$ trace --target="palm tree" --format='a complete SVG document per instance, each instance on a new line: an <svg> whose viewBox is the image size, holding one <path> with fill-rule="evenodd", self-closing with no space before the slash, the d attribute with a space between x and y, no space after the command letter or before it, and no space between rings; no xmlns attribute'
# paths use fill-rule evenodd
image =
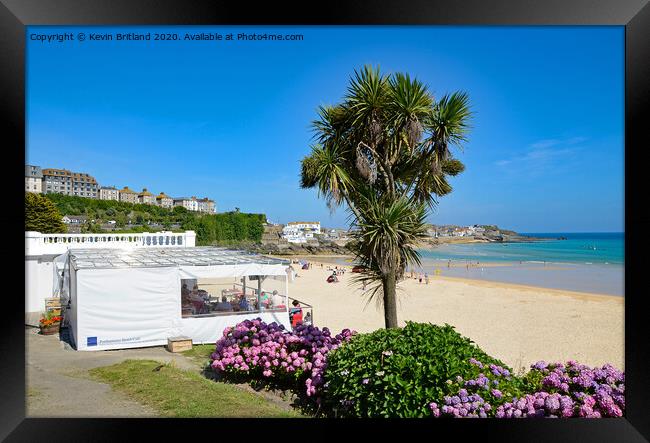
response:
<svg viewBox="0 0 650 443"><path fill-rule="evenodd" d="M398 327L396 305L396 284L402 278L407 265L420 263L415 246L426 235L425 222L427 216L437 203L436 198L450 193L452 189L446 176L454 176L464 171L464 165L452 156L450 146L460 146L466 139L470 114L467 93L458 92L444 96L436 101L423 83L403 73L384 75L377 69L367 66L354 73L342 103L335 106L321 106L318 111L318 119L313 122L316 143L301 163L301 187L316 188L332 211L344 204L350 212L350 222L353 239L350 246L358 262L366 268L358 280L370 284L369 300L375 298L384 307L385 327Z"/></svg>

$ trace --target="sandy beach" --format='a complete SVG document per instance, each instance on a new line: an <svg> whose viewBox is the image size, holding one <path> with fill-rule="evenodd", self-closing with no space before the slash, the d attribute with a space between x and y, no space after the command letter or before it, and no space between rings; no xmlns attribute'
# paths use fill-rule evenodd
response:
<svg viewBox="0 0 650 443"><path fill-rule="evenodd" d="M500 359L515 369L529 365L539 360L552 361L565 361L571 359L590 365L601 365L607 362L624 369L624 298L619 297L484 281L438 276L431 276L429 285L410 278L398 284L398 318L402 326L406 320L453 325L458 332L470 338L488 353ZM384 327L382 312L372 300L367 306L360 287L351 282L350 266L338 283L326 283L326 277L332 272L326 270L332 264L317 262L312 258L313 267L309 270L302 270L295 264L299 276L289 285L289 296L312 305L314 309L314 324L320 327L327 327L336 332L348 328L361 332L369 332ZM284 281L266 281L263 288L284 290Z"/></svg>

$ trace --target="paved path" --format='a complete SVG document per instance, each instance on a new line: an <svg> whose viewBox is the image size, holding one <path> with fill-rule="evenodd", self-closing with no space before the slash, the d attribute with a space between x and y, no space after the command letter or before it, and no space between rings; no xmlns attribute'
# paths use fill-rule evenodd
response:
<svg viewBox="0 0 650 443"><path fill-rule="evenodd" d="M38 334L38 329L26 327L26 359L27 417L146 417L157 416L155 411L130 399L121 393L113 391L109 385L88 379L87 371L92 368L115 364L127 359L150 359L166 363L173 361L179 368L200 371L199 365L182 355L170 353L162 347L145 348L124 350L83 352L73 350L66 342L59 340L59 335L43 336Z"/></svg>

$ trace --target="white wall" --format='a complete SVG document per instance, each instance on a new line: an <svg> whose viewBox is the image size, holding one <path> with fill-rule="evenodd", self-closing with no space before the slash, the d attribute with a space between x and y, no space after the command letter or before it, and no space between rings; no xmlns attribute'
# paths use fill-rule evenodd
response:
<svg viewBox="0 0 650 443"><path fill-rule="evenodd" d="M153 346L166 344L169 337L180 335L181 300L180 291L180 279L177 268L131 268L129 269L79 269L76 274L76 303L72 309L76 312L75 345L78 350L98 350Z"/></svg>
<svg viewBox="0 0 650 443"><path fill-rule="evenodd" d="M26 324L38 327L40 315L45 309L45 298L53 297L53 281L54 277L53 264L51 259L43 258L26 258L25 263L25 302Z"/></svg>

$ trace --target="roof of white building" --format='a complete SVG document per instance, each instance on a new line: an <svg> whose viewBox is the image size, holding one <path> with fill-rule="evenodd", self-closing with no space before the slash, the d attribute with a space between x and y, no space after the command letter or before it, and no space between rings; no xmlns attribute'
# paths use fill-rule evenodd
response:
<svg viewBox="0 0 650 443"><path fill-rule="evenodd" d="M290 260L277 259L243 251L212 247L193 247L189 248L141 248L129 250L115 249L69 249L71 262L76 269L117 268L160 267L232 265L239 264L269 264L290 265Z"/></svg>

